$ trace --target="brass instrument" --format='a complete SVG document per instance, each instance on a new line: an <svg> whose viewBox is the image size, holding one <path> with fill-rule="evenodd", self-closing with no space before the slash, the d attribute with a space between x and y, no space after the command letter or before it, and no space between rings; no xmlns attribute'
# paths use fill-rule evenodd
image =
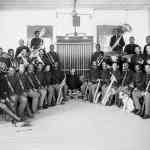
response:
<svg viewBox="0 0 150 150"><path fill-rule="evenodd" d="M114 45L109 48L110 51L112 51L119 43L121 39L126 32L131 32L132 31L132 27L128 24L124 24L120 26L118 26L117 31L118 29L118 33L120 33L120 36L119 37L114 44Z"/></svg>
<svg viewBox="0 0 150 150"><path fill-rule="evenodd" d="M111 78L111 82L110 83L104 96L102 100L102 104L105 105L106 105L106 104L108 101L109 97L111 93L110 92L112 86L115 81L117 81L114 75L112 74Z"/></svg>
<svg viewBox="0 0 150 150"><path fill-rule="evenodd" d="M98 79L98 84L94 95L93 102L93 103L97 104L99 99L100 93L99 94L99 89L101 81L102 80Z"/></svg>

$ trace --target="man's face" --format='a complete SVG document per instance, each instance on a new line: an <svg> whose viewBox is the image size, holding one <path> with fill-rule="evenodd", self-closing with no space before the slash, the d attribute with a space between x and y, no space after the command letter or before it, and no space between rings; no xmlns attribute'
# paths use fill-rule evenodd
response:
<svg viewBox="0 0 150 150"><path fill-rule="evenodd" d="M140 71L140 66L139 65L135 65L135 70L136 72Z"/></svg>
<svg viewBox="0 0 150 150"><path fill-rule="evenodd" d="M28 72L31 73L34 71L34 67L31 63L28 67Z"/></svg>
<svg viewBox="0 0 150 150"><path fill-rule="evenodd" d="M146 73L150 74L150 65L146 65L145 68Z"/></svg>
<svg viewBox="0 0 150 150"><path fill-rule="evenodd" d="M147 54L150 55L150 46L147 46L146 49Z"/></svg>
<svg viewBox="0 0 150 150"><path fill-rule="evenodd" d="M38 31L35 35L36 38L39 38L40 33Z"/></svg>
<svg viewBox="0 0 150 150"><path fill-rule="evenodd" d="M8 74L11 76L13 76L15 73L15 69L10 67L8 70Z"/></svg>
<svg viewBox="0 0 150 150"><path fill-rule="evenodd" d="M102 64L102 69L107 69L107 65L104 61Z"/></svg>
<svg viewBox="0 0 150 150"><path fill-rule="evenodd" d="M146 39L146 43L149 44L150 44L150 36L147 36Z"/></svg>
<svg viewBox="0 0 150 150"><path fill-rule="evenodd" d="M100 51L100 45L98 43L96 46L96 51Z"/></svg>
<svg viewBox="0 0 150 150"><path fill-rule="evenodd" d="M22 64L20 64L19 69L19 73L22 73L20 74L24 73L25 69L24 65Z"/></svg>
<svg viewBox="0 0 150 150"><path fill-rule="evenodd" d="M50 45L50 51L54 51L54 45Z"/></svg>
<svg viewBox="0 0 150 150"><path fill-rule="evenodd" d="M135 38L134 37L130 37L129 40L130 44L134 44L135 42Z"/></svg>
<svg viewBox="0 0 150 150"><path fill-rule="evenodd" d="M45 72L46 70L47 72L50 71L50 66L48 64L45 68Z"/></svg>
<svg viewBox="0 0 150 150"><path fill-rule="evenodd" d="M129 66L129 64L127 63L123 63L123 71L124 71L128 70Z"/></svg>
<svg viewBox="0 0 150 150"><path fill-rule="evenodd" d="M25 49L23 49L21 53L22 53L22 56L26 57L27 55L27 50Z"/></svg>
<svg viewBox="0 0 150 150"><path fill-rule="evenodd" d="M14 52L15 51L11 50L7 52L9 53L8 54L13 57L14 56Z"/></svg>
<svg viewBox="0 0 150 150"><path fill-rule="evenodd" d="M139 47L135 47L135 52L136 54L140 54L141 52L140 48Z"/></svg>
<svg viewBox="0 0 150 150"><path fill-rule="evenodd" d="M43 65L42 64L38 64L38 70L41 71L42 71L43 67Z"/></svg>

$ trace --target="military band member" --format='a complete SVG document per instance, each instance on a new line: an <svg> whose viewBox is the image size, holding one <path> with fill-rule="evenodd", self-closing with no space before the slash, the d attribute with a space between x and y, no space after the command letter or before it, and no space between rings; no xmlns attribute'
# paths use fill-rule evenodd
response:
<svg viewBox="0 0 150 150"><path fill-rule="evenodd" d="M119 29L114 29L113 34L113 35L110 40L110 47L114 49L111 50L118 53L122 53L123 51L123 47L125 46L125 42L123 37L121 31L117 30ZM119 40L118 44L113 48L113 47L117 41L118 40Z"/></svg>
<svg viewBox="0 0 150 150"><path fill-rule="evenodd" d="M55 90L52 85L52 75L51 66L50 65L46 65L44 71L44 76L45 80L44 87L46 87L48 91L48 95L47 102L46 102L48 106L51 106L52 104L52 99L55 99Z"/></svg>
<svg viewBox="0 0 150 150"><path fill-rule="evenodd" d="M58 62L55 62L55 66L53 70L52 71L52 88L56 89L55 90L55 95L56 93L55 98L53 102L53 105L56 105L57 104L57 100L59 93L59 91L61 87L61 82L63 81L64 77L65 77L63 72L60 70ZM66 92L65 94L64 92L68 91L65 89L69 88L65 85L63 89L63 97L64 95L63 99L65 99Z"/></svg>
<svg viewBox="0 0 150 150"><path fill-rule="evenodd" d="M99 66L100 66L100 64L103 58L104 54L104 53L105 52L101 51L100 44L96 44L96 52L94 52L91 58L91 66L93 62L96 62L96 65Z"/></svg>
<svg viewBox="0 0 150 150"><path fill-rule="evenodd" d="M40 31L35 31L34 33L35 37L31 40L31 46L30 44L31 49L35 50L40 48L43 44L43 40L39 37L40 35Z"/></svg>
<svg viewBox="0 0 150 150"><path fill-rule="evenodd" d="M133 64L133 66L137 64L138 63L142 65L144 64L144 56L141 51L141 47L140 46L136 46L135 48L135 52L136 54L131 57L131 64Z"/></svg>
<svg viewBox="0 0 150 150"><path fill-rule="evenodd" d="M66 80L68 87L68 89L73 90L79 90L81 86L81 80L80 82L78 75L77 77L76 70L75 69L71 69L70 74L67 75L67 82Z"/></svg>
<svg viewBox="0 0 150 150"><path fill-rule="evenodd" d="M142 94L144 90L145 84L145 79L144 75L145 76L142 70L142 68L141 64L136 64L135 67L135 71L133 79L133 85L134 89L132 93L132 97L135 105L135 113L138 115L140 115L141 111L141 107L140 100L141 99L143 95Z"/></svg>
<svg viewBox="0 0 150 150"><path fill-rule="evenodd" d="M52 68L53 67L55 67L55 62L59 63L57 64L60 65L60 62L58 54L54 51L54 47L55 48L53 44L50 45L50 50L47 54L47 56L49 60L50 61L51 61Z"/></svg>
<svg viewBox="0 0 150 150"><path fill-rule="evenodd" d="M6 84L5 81L4 76L1 76L0 79L0 84L1 82L0 87L0 108L4 111L10 116L11 116L13 120L18 121L19 121L20 123L21 119L18 115L17 117L17 114L13 112L11 107L10 104L9 99L7 97L7 93L5 93L4 85Z"/></svg>
<svg viewBox="0 0 150 150"><path fill-rule="evenodd" d="M139 46L136 44L135 43L135 38L136 37L132 36L130 37L129 38L129 44L126 45L124 49L124 53L128 55L131 54L135 54L135 47Z"/></svg>
<svg viewBox="0 0 150 150"><path fill-rule="evenodd" d="M36 75L35 75L37 79L38 84L39 82L39 86L38 90L40 94L39 109L46 108L45 106L44 108L44 101L47 95L47 90L44 86L45 82L45 78L43 70L43 64L39 62L37 68Z"/></svg>
<svg viewBox="0 0 150 150"><path fill-rule="evenodd" d="M105 59L102 64L102 71L100 79L101 77L101 88L102 92L101 90L102 94L102 98L103 98L106 90L109 85L111 76L110 68L109 65Z"/></svg>
<svg viewBox="0 0 150 150"><path fill-rule="evenodd" d="M97 66L95 61L93 61L92 64L89 74L89 82L90 80L89 85L89 95L88 100L91 102L93 102L94 94L98 84L97 85L97 80L100 79L100 72Z"/></svg>
<svg viewBox="0 0 150 150"><path fill-rule="evenodd" d="M27 82L29 83L31 88L30 89L28 93L28 96L32 98L31 105L33 113L37 112L38 108L39 101L40 95L38 92L39 84L36 79L35 77L34 68L33 64L29 64L27 68L27 72L26 76L28 80Z"/></svg>
<svg viewBox="0 0 150 150"><path fill-rule="evenodd" d="M112 62L112 68L111 72L110 85L112 81L112 85L109 91L109 93L107 89L108 89L109 85L108 86L104 92L104 93L102 97L102 104L104 100L105 97L107 93L108 94L107 96L106 103L107 101L106 105L108 104L110 104L108 105L113 104L114 97L115 99L115 104L119 105L120 103L118 98L119 94L118 96L118 90L121 84L121 80L122 78L120 69L119 62Z"/></svg>
<svg viewBox="0 0 150 150"><path fill-rule="evenodd" d="M144 102L145 108L143 119L145 119L150 118L150 59L148 60L147 61L147 62L145 66L146 75L145 76L145 90L143 94L144 98Z"/></svg>
<svg viewBox="0 0 150 150"><path fill-rule="evenodd" d="M8 71L8 75L5 76L5 91L7 94L11 102L12 110L15 112L13 113L19 114L17 115L23 119L25 116L24 117L25 109L27 106L27 98L28 97L24 96L24 90L22 86L19 81L15 72L15 69L12 67L10 67Z"/></svg>

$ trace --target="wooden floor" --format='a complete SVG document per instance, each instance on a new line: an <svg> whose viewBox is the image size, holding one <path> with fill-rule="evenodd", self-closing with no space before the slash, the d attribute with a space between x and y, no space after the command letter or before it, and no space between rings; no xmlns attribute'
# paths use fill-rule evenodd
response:
<svg viewBox="0 0 150 150"><path fill-rule="evenodd" d="M47 110L43 110L36 114L36 115L32 122L32 127L23 127L25 128L14 127L9 123L4 123L0 124L0 149L7 150L70 150L150 150L150 120L143 120L139 117L132 114L126 113L114 106L110 107L105 107L99 104L92 104L83 102L79 101L70 101L63 105L50 108Z"/></svg>

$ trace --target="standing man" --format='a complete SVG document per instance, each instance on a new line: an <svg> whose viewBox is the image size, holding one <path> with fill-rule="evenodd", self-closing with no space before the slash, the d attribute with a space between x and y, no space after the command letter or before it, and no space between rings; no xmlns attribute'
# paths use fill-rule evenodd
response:
<svg viewBox="0 0 150 150"><path fill-rule="evenodd" d="M124 49L124 53L128 55L129 54L135 54L135 47L139 46L136 44L135 43L135 38L136 37L132 36L130 37L129 38L129 44L126 45Z"/></svg>
<svg viewBox="0 0 150 150"><path fill-rule="evenodd" d="M34 35L36 36L31 40L31 46L30 44L31 49L35 50L40 48L43 44L43 40L39 37L40 35L40 31L35 31Z"/></svg>
<svg viewBox="0 0 150 150"><path fill-rule="evenodd" d="M142 94L144 90L145 82L145 76L142 70L142 65L140 64L136 64L135 67L135 73L133 79L133 85L134 89L132 93L133 100L135 105L135 113L138 115L140 115L141 111L140 97L141 99L143 96Z"/></svg>
<svg viewBox="0 0 150 150"><path fill-rule="evenodd" d="M50 45L50 50L47 54L47 56L50 62L52 67L56 66L55 65L55 62L57 62L59 66L60 64L59 58L58 54L54 51L54 47L55 48L53 44Z"/></svg>
<svg viewBox="0 0 150 150"><path fill-rule="evenodd" d="M113 35L110 40L110 46L112 49L112 51L119 53L123 52L123 48L125 44L125 42L121 32L119 29L114 29Z"/></svg>
<svg viewBox="0 0 150 150"><path fill-rule="evenodd" d="M96 65L99 66L102 59L104 55L104 53L105 52L101 51L100 46L100 44L96 44L96 52L94 52L91 58L91 64L93 64L93 62L96 62Z"/></svg>

